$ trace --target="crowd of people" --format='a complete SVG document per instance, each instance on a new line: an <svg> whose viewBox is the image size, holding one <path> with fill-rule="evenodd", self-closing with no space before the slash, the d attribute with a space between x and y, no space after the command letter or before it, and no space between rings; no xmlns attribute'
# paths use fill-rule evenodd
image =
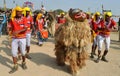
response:
<svg viewBox="0 0 120 76"><path fill-rule="evenodd" d="M48 39L49 35L48 27L49 20L47 20L48 16L46 15L46 11L43 5L42 4L41 11L41 12L37 14L34 14L34 17L32 17L32 12L30 8L28 7L21 8L20 6L17 6L11 11L10 18L8 21L7 30L10 36L12 37L11 42L11 49L13 61L14 65L10 73L15 73L13 72L17 71L18 67L17 60L18 62L18 55L22 54L22 67L23 69L27 69L26 60L26 58L31 59L30 54L29 56L30 49L31 33L34 32L32 33L36 36L37 34L37 40L38 40L37 44L40 46L42 46L45 40L46 41ZM106 62L108 62L108 59L107 61L106 56L109 50L110 46L110 32L114 32L117 31L117 26L116 22L112 19L112 12L105 12L105 13L101 15L100 12L97 12L93 15L92 16L90 12L86 12L86 17L90 26L91 30L91 35L92 46L90 58L94 58L95 55L98 55L98 58L96 60L97 64L100 60L100 59ZM66 23L65 13L63 12L61 12L59 16L56 18L56 22L57 22L55 27L56 31L60 26L60 24L62 24ZM105 49L103 55L101 55L103 41L105 44ZM98 46L98 54L96 54L96 49Z"/></svg>
<svg viewBox="0 0 120 76"><path fill-rule="evenodd" d="M12 10L10 20L9 19L7 27L8 35L11 36L10 39L10 43L12 55L14 65L11 71L10 72L10 73L14 73L18 68L18 65L17 62L19 58L20 60L22 55L22 67L23 69L27 69L25 58L26 60L26 58L31 59L30 55L29 57L30 45L31 34L33 31L34 36L36 37L37 34L37 40L38 40L37 44L40 46L42 46L44 41L46 41L48 38L49 33L47 29L47 25L49 21L50 20L47 20L46 10L45 9L42 4L42 7L40 13L39 13L33 17L31 13L32 13L30 8L28 7L21 8L20 6L17 6ZM65 17L63 17L64 13L62 13L59 20L59 17L58 19L58 23L62 23L65 21L61 20Z"/></svg>
<svg viewBox="0 0 120 76"><path fill-rule="evenodd" d="M94 58L94 55L96 55L95 51L98 46L98 57L96 61L98 63L100 59L106 62L108 62L108 59L107 61L106 56L109 50L110 46L110 32L115 32L116 31L117 32L118 31L116 22L112 19L112 13L110 12L106 12L104 13L102 18L100 18L100 12L96 12L93 17L94 18L90 18L89 16L90 16L88 12L87 16L88 14L88 17L89 23L92 29L93 41L92 49L91 54L91 56L89 57ZM105 48L104 52L102 56L102 59L101 56L101 54L103 42L105 43Z"/></svg>

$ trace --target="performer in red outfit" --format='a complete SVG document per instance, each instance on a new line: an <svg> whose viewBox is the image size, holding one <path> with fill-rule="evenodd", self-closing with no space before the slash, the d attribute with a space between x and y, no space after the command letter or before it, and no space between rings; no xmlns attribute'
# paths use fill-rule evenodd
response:
<svg viewBox="0 0 120 76"><path fill-rule="evenodd" d="M25 60L26 56L25 58L26 53L25 48L26 50L26 34L27 26L27 22L26 18L22 16L22 8L18 6L13 10L15 11L13 11L15 15L13 16L12 14L12 18L9 24L9 28L11 29L12 33L12 39L13 37L12 42L12 46L11 47L13 60L14 66L10 72L8 73L15 73L13 72L17 71L18 67L17 60L18 51L18 47L19 47L22 55L22 67L23 69L27 69L26 63Z"/></svg>

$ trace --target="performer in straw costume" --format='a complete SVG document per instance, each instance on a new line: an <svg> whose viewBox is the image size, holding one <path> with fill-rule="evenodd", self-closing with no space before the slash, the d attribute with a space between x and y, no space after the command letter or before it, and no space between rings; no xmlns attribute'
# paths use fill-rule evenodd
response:
<svg viewBox="0 0 120 76"><path fill-rule="evenodd" d="M81 68L86 65L85 62L86 59L88 58L87 49L88 46L91 41L91 33L88 21L86 18L86 16L84 12L83 12L79 9L70 9L68 13L68 16L66 17L66 21L65 23L60 25L60 26L57 31L56 29L55 36L55 52L57 64L61 66L65 65L65 62L69 62L72 74L75 75L77 75L78 72L80 68Z"/></svg>

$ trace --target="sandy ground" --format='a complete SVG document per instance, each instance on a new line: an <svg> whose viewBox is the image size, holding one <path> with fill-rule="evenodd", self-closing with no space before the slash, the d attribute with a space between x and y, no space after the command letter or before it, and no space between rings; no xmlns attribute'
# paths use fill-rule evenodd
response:
<svg viewBox="0 0 120 76"><path fill-rule="evenodd" d="M36 40L32 39L31 41L31 45L30 56L33 58L30 60L26 59L28 68L27 70L23 70L21 67L21 61L18 61L19 67L18 71L12 74L9 74L9 72L11 69L13 65L12 61L11 52L11 51L7 45L8 45L8 41L7 36L2 36L0 39L0 76L71 76L71 75L68 71L68 66L61 67L56 65L55 57L54 52L54 41L51 37L47 42L46 41L42 47L36 45ZM120 76L120 42L118 42L118 33L112 33L111 36L111 44L109 52L107 56L107 58L109 61L108 63L101 61L99 63L95 63L93 60L89 59L87 61L86 60L87 66L80 70L80 74L77 76ZM90 53L91 50L87 51Z"/></svg>

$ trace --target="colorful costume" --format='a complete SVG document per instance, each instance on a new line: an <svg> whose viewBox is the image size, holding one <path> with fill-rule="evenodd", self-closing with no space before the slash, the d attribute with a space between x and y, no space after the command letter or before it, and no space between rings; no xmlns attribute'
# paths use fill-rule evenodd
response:
<svg viewBox="0 0 120 76"><path fill-rule="evenodd" d="M65 19L67 20L66 23L60 25L60 26L57 31L56 29L55 38L55 53L58 66L59 65L65 65L65 63L66 61L70 63L70 65L71 71L73 75L78 74L76 73L80 70L79 69L86 65L85 63L85 59L86 60L88 56L86 51L87 51L88 44L91 42L91 37L90 28L88 23L83 12L82 12L78 9L71 9L69 12L69 16Z"/></svg>
<svg viewBox="0 0 120 76"><path fill-rule="evenodd" d="M37 29L38 33L37 31L38 40L38 44L41 45L42 45L45 40L46 42L46 40L48 37L48 32L46 28L47 27L44 27L45 22L43 18L42 19L42 14L38 14L37 21L36 21L38 29L37 27Z"/></svg>

